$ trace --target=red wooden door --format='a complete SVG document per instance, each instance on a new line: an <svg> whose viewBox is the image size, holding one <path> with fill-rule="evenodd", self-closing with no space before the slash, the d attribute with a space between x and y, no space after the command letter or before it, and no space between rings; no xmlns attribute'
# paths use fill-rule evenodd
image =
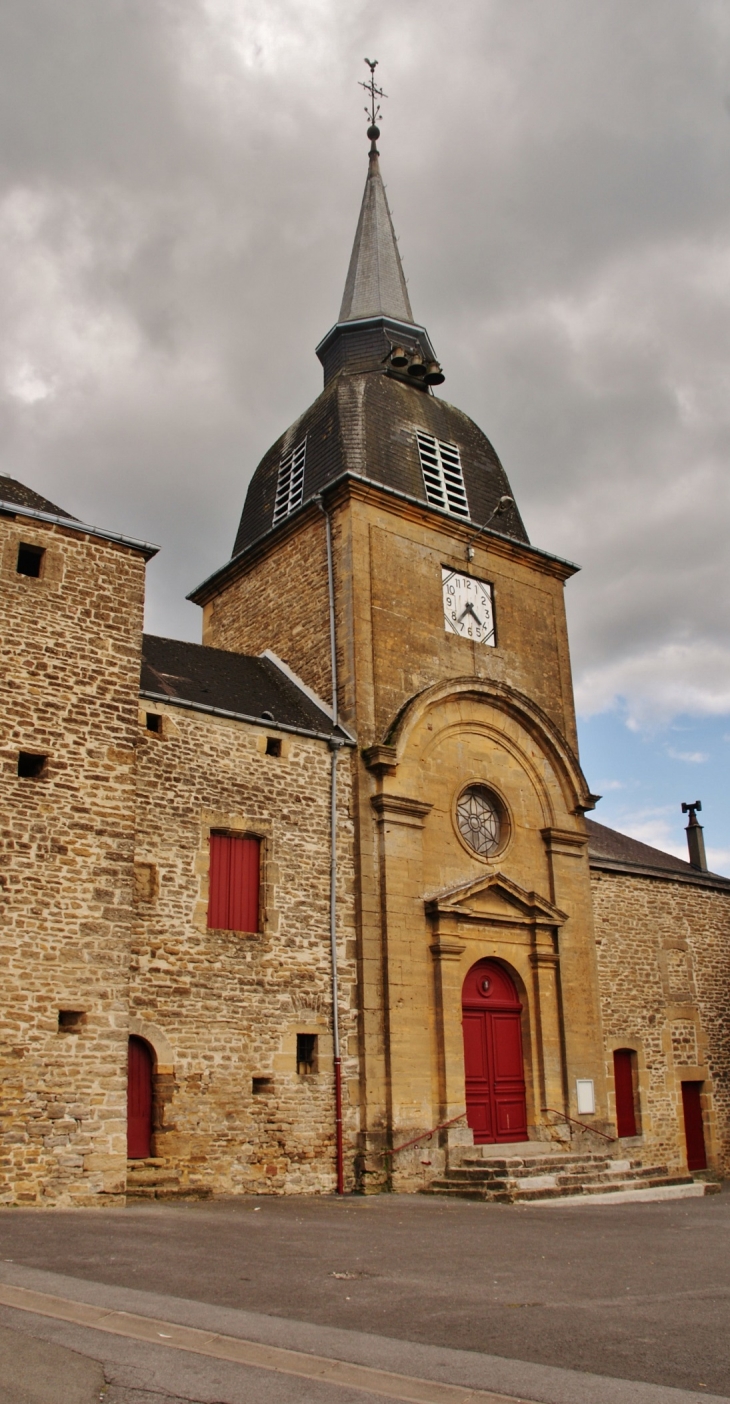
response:
<svg viewBox="0 0 730 1404"><path fill-rule="evenodd" d="M521 1005L514 984L505 970L494 961L482 961L472 968L465 980L462 997L467 1120L474 1133L474 1143L509 1143L527 1139L526 1103L521 1034Z"/></svg>
<svg viewBox="0 0 730 1404"><path fill-rule="evenodd" d="M688 1170L707 1169L707 1163L701 1102L702 1082L681 1082Z"/></svg>
<svg viewBox="0 0 730 1404"><path fill-rule="evenodd" d="M614 1076L616 1103L617 1133L619 1138L637 1136L634 1091L633 1064L634 1053L628 1049L614 1050Z"/></svg>
<svg viewBox="0 0 730 1404"><path fill-rule="evenodd" d="M152 1117L152 1057L149 1047L145 1041L135 1036L129 1038L128 1057L127 1122L127 1154L129 1159L142 1159L150 1157L151 1151Z"/></svg>

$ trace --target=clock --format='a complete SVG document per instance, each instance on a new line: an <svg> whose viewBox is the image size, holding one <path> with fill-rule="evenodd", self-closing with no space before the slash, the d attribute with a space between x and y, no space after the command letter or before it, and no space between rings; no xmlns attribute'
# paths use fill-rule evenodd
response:
<svg viewBox="0 0 730 1404"><path fill-rule="evenodd" d="M491 646L496 644L492 585L488 583L458 572L442 565L442 579L444 622L446 631Z"/></svg>

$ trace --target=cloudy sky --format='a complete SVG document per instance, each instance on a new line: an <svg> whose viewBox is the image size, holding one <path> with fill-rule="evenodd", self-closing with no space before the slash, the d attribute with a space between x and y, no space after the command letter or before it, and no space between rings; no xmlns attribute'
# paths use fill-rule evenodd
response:
<svg viewBox="0 0 730 1404"><path fill-rule="evenodd" d="M198 611L183 596L229 555L248 479L266 447L317 395L322 375L312 349L337 316L365 173L363 55L380 59L378 75L388 95L379 146L415 315L428 326L448 377L443 393L484 427L503 459L533 542L583 565L567 591L585 770L604 797L595 818L684 854L680 801L701 797L713 865L730 873L730 643L727 632L730 414L730 6L717 0L420 0L416 6L368 0L5 0L0 15L0 435L2 468L83 518L158 542L163 550L149 568L149 630L199 639Z"/></svg>

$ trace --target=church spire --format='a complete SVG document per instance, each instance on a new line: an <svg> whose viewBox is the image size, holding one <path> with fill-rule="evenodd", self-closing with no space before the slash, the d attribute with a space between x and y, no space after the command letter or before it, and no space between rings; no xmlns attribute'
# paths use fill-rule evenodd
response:
<svg viewBox="0 0 730 1404"><path fill-rule="evenodd" d="M339 317L340 323L376 316L386 316L402 322L413 323L413 317L390 212L379 166L379 153L376 143L380 133L377 122L380 112L377 99L386 95L375 85L374 72L378 62L366 59L370 72L370 81L362 83L370 98L370 107L365 109L369 119L368 136L370 140L369 169Z"/></svg>

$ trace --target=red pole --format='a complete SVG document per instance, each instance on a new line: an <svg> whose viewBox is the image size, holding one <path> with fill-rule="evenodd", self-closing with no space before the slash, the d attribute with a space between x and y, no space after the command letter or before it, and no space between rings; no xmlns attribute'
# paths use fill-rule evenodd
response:
<svg viewBox="0 0 730 1404"><path fill-rule="evenodd" d="M336 1056L334 1060L335 1086L336 1136L336 1158L337 1194L344 1194L344 1165L343 1142L342 1109L342 1085L341 1062L340 1056Z"/></svg>

